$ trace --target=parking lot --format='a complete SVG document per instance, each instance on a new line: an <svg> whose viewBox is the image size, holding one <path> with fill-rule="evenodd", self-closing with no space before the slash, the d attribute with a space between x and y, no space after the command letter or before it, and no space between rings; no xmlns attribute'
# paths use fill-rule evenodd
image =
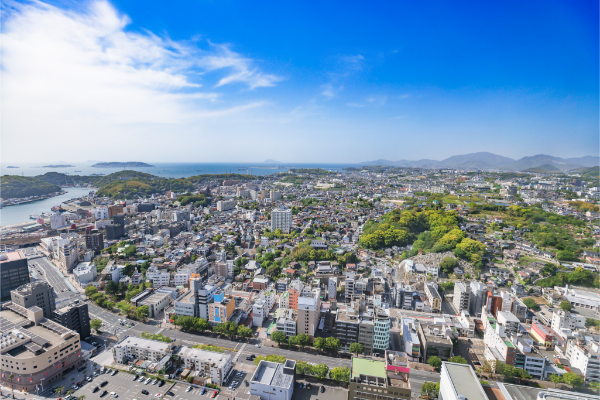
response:
<svg viewBox="0 0 600 400"><path fill-rule="evenodd" d="M119 400L157 400L165 397L170 400L196 400L200 398L210 399L214 389L208 388L202 396L202 389L192 385L177 383L174 385L167 381L161 388L158 383L154 384L150 383L146 384L144 380L134 380L135 375L122 371L118 371L113 377L108 373L100 374L90 382L86 382L81 388L76 391L73 395L77 397L85 395L87 400L114 400L110 393L114 392ZM99 386L105 381L108 383L103 387ZM99 390L94 393L94 387L99 387ZM146 390L149 394L143 394L142 390ZM104 391L108 392L103 396L101 396ZM187 391L191 385L192 389ZM214 397L218 398L220 393Z"/></svg>
<svg viewBox="0 0 600 400"><path fill-rule="evenodd" d="M311 389L300 388L300 383L304 384L304 382L297 382L296 381L293 395L291 400L325 400L323 399L332 400L346 400L348 396L348 391L343 389L338 388L334 388L326 386L324 392L321 392L320 389L323 385L319 384L311 384Z"/></svg>

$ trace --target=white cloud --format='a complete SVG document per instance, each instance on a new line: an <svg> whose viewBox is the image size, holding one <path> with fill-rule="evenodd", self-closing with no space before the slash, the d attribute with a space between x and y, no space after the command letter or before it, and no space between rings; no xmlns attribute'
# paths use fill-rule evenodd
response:
<svg viewBox="0 0 600 400"><path fill-rule="evenodd" d="M198 138L198 131L203 132L204 120L223 115L241 115L265 104L260 98L233 102L224 90L226 85L240 84L251 89L272 86L281 78L260 71L253 61L231 50L228 45L210 44L209 50L202 50L189 42L180 42L145 31L137 33L127 29L131 21L127 16L119 14L107 1L92 2L84 11L65 10L42 3L17 4L4 9L3 30L0 36L2 57L2 155L5 160L17 160L21 157L43 157L50 153L82 151L82 143L121 143L127 146L142 142L139 135L157 138L176 131Z"/></svg>

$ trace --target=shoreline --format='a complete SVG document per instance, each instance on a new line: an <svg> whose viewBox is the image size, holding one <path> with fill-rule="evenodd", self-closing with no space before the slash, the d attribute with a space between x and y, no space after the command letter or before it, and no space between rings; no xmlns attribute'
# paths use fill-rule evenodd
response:
<svg viewBox="0 0 600 400"><path fill-rule="evenodd" d="M59 192L55 192L59 194L50 195L43 197L29 200L25 200L17 203L4 204L0 205L0 208L4 208L12 206L20 205L48 199L62 195L67 193L66 191L62 190Z"/></svg>

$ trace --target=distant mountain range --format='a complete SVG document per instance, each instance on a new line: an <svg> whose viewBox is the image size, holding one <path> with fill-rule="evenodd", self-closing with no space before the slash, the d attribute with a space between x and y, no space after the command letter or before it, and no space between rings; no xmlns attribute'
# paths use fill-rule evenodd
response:
<svg viewBox="0 0 600 400"><path fill-rule="evenodd" d="M367 165L371 166L375 165L405 167L420 168L444 168L467 169L492 169L513 170L520 171L528 169L535 169L543 166L546 171L549 166L561 171L565 171L596 166L600 165L600 157L594 156L589 156L563 159L563 158L540 154L540 155L525 157L518 160L487 152L479 152L462 155L456 155L440 161L427 159L415 160L416 161L406 160L393 161L380 159L378 160L359 163L362 165Z"/></svg>

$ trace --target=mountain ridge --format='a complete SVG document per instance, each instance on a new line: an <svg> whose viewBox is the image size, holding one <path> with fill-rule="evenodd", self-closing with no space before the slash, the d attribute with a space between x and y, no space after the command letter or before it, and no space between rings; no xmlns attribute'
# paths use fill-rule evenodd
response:
<svg viewBox="0 0 600 400"><path fill-rule="evenodd" d="M592 167L600 164L600 157L594 156L573 157L564 159L563 158L542 154L531 156L527 156L517 160L507 157L488 152L478 152L452 156L440 161L427 159L417 160L402 160L394 161L382 159L362 162L359 164L371 166L377 165L401 167L426 168L486 169L523 170L534 168L544 165L549 165L555 167L559 170L564 171Z"/></svg>

